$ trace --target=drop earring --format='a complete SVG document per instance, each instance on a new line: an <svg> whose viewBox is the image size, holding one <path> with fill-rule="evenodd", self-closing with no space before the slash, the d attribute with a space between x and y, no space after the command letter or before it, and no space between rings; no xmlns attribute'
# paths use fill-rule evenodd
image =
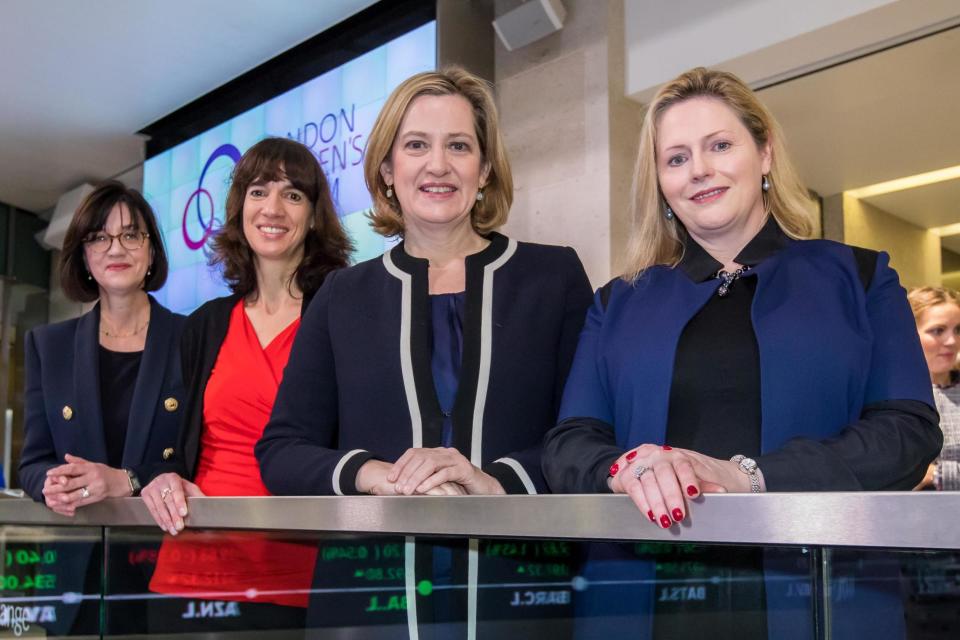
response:
<svg viewBox="0 0 960 640"><path fill-rule="evenodd" d="M392 186L388 186L385 193L387 199L389 199L393 197L393 191Z"/></svg>
<svg viewBox="0 0 960 640"><path fill-rule="evenodd" d="M669 221L669 220L673 220L675 216L674 212L670 206L666 204L664 214L666 219Z"/></svg>
<svg viewBox="0 0 960 640"><path fill-rule="evenodd" d="M477 202L481 202L483 200L484 196L482 190L478 190L476 197Z"/></svg>
<svg viewBox="0 0 960 640"><path fill-rule="evenodd" d="M768 178L767 175L763 175L762 183L761 186L763 191L769 191L770 187L771 186Z"/></svg>

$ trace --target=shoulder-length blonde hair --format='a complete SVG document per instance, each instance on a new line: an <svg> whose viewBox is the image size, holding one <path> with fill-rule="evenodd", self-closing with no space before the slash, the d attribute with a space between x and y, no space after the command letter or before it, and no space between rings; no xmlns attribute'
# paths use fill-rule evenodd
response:
<svg viewBox="0 0 960 640"><path fill-rule="evenodd" d="M633 227L629 241L623 279L633 283L648 267L660 264L674 266L681 260L684 248L682 231L678 222L666 220L665 203L659 187L656 156L657 128L664 113L674 105L695 97L706 97L718 99L734 111L751 135L758 149L769 143L771 150L771 169L768 175L770 187L764 194L765 207L786 234L796 239L808 238L812 233L811 202L786 152L782 130L773 116L746 84L734 74L699 67L688 71L661 87L649 106L641 129L640 142L633 189L632 215Z"/></svg>
<svg viewBox="0 0 960 640"><path fill-rule="evenodd" d="M956 291L945 287L937 287L926 286L910 289L908 295L908 299L916 322L919 324L922 314L928 309L934 306L947 303L956 305L960 308L960 297Z"/></svg>
<svg viewBox="0 0 960 640"><path fill-rule="evenodd" d="M471 225L478 234L485 234L498 228L506 222L513 199L513 183L509 162L499 128L496 106L488 83L458 66L450 66L437 71L419 73L409 78L396 87L382 108L367 141L364 162L364 174L367 187L373 199L373 209L370 215L373 230L385 236L404 235L404 223L399 203L395 196L388 198L386 194L387 186L380 172L381 165L390 158L396 137L410 104L418 97L425 95L441 96L456 95L464 97L472 107L482 163L488 163L489 173L483 191L483 199L476 202L471 211Z"/></svg>

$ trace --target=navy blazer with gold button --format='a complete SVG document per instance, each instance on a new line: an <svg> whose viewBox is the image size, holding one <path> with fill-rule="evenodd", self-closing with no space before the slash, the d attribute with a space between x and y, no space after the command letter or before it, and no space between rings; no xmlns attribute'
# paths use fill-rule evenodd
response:
<svg viewBox="0 0 960 640"><path fill-rule="evenodd" d="M25 343L26 388L25 393L25 439L19 467L21 487L37 501L44 501L42 490L47 470L63 463L67 452L94 462L106 463L107 453L102 417L102 403L110 399L100 399L99 350L100 304L79 318L36 328L27 333ZM162 463L164 450L175 445L182 411L184 392L180 362L179 340L185 318L166 309L150 297L151 315L143 354L134 389L121 467L133 470L140 479L150 477L153 466Z"/></svg>

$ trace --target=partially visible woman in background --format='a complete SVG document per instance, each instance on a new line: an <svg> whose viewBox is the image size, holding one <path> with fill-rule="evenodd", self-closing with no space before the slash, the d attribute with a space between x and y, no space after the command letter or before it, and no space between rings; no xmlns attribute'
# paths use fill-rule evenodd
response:
<svg viewBox="0 0 960 640"><path fill-rule="evenodd" d="M940 417L940 426L944 436L943 446L939 458L929 465L927 473L916 489L932 488L951 491L960 490L960 372L957 367L957 356L960 349L960 298L954 290L940 287L924 287L911 290L908 297L916 322L921 344L930 374L934 398Z"/></svg>
<svg viewBox="0 0 960 640"><path fill-rule="evenodd" d="M328 182L310 149L286 138L267 138L248 149L234 169L226 204L226 221L213 242L212 262L220 266L234 294L207 302L187 318L181 348L188 393L184 421L170 465L143 489L143 499L158 525L175 536L186 524L188 496L270 496L262 482L253 450L269 418L283 372L304 311L327 274L348 264L351 244L337 217ZM224 591L223 600L238 601L239 616L218 621L222 630L301 628L317 547L269 534L197 534L164 542L150 588L157 592L182 595ZM183 602L161 600L150 610L152 629L174 631ZM204 630L210 630L212 620L199 620ZM250 589L261 595L249 598Z"/></svg>
<svg viewBox="0 0 960 640"><path fill-rule="evenodd" d="M26 493L61 515L73 516L78 509L107 498L138 495L141 483L176 440L183 390L178 344L184 318L160 306L147 292L161 288L167 278L168 262L153 210L139 192L115 180L101 183L84 199L68 227L61 255L60 280L64 293L73 301L98 304L81 317L34 329L25 336L25 439L19 467L20 482ZM91 562L93 547L60 554L61 581L87 576L86 592L99 590L99 562ZM76 632L99 632L98 607L82 607L73 627ZM110 631L120 633L121 616L111 616L107 608ZM115 548L126 555L127 548Z"/></svg>

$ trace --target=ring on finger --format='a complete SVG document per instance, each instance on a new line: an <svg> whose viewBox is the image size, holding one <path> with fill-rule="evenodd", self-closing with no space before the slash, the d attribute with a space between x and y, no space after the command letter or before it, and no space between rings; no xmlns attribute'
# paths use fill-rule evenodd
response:
<svg viewBox="0 0 960 640"><path fill-rule="evenodd" d="M87 486L83 486L80 491L81 495L81 496L84 500L90 496L90 492Z"/></svg>
<svg viewBox="0 0 960 640"><path fill-rule="evenodd" d="M638 479L645 473L649 471L649 467L642 465L638 465L633 469L632 474L633 476Z"/></svg>
<svg viewBox="0 0 960 640"><path fill-rule="evenodd" d="M162 491L161 489L160 496L161 500L165 501L170 494L171 494L173 490L169 487L165 487Z"/></svg>

